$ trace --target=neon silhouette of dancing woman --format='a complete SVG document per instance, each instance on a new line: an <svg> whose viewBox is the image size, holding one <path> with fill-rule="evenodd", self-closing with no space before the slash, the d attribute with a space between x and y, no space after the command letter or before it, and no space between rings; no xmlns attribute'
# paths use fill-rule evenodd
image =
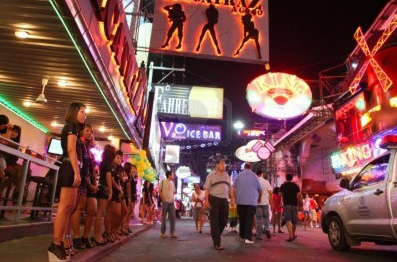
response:
<svg viewBox="0 0 397 262"><path fill-rule="evenodd" d="M180 49L182 47L183 31L183 24L186 20L186 16L182 9L182 8L181 4L175 4L171 6L165 6L164 9L168 12L168 16L169 20L172 24L168 31L167 36L166 42L160 47L163 48L167 47L171 38L173 34L176 29L178 30L178 36L179 42L176 48L176 49Z"/></svg>
<svg viewBox="0 0 397 262"><path fill-rule="evenodd" d="M197 53L200 49L200 46L206 32L209 30L213 41L217 49L217 53L221 55L221 50L220 50L216 36L214 27L218 22L219 13L218 11L212 3L207 10L206 8L206 12L205 12L208 22L203 26L198 45L196 49Z"/></svg>
<svg viewBox="0 0 397 262"><path fill-rule="evenodd" d="M234 56L239 55L240 51L247 41L251 39L254 39L256 46L256 47L258 54L258 59L262 59L261 54L259 42L259 31L256 29L252 20L252 15L248 13L246 13L241 19L244 26L244 37L241 44L239 48L235 53Z"/></svg>

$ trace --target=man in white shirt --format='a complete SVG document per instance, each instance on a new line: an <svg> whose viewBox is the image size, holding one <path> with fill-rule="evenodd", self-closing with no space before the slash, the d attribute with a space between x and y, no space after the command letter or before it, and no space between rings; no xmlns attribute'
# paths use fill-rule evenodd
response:
<svg viewBox="0 0 397 262"><path fill-rule="evenodd" d="M166 237L166 222L167 212L169 218L170 224L171 238L176 238L175 231L175 213L174 196L175 192L174 175L172 171L166 171L166 178L160 182L159 189L159 193L162 199L162 206L161 237L164 238Z"/></svg>
<svg viewBox="0 0 397 262"><path fill-rule="evenodd" d="M263 171L259 169L256 173L262 189L262 195L260 203L258 203L256 211L257 231L257 237L255 237L259 240L262 240L262 227L264 224L264 228L263 232L267 235L266 236L269 240L271 237L269 227L269 203L272 209L273 209L272 187L271 186L269 182L263 177Z"/></svg>

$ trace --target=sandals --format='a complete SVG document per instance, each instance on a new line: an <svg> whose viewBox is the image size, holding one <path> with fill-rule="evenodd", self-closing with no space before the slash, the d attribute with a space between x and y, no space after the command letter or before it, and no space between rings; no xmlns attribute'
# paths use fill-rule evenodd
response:
<svg viewBox="0 0 397 262"><path fill-rule="evenodd" d="M214 248L215 250L220 251L224 250L225 249L221 246L214 246Z"/></svg>

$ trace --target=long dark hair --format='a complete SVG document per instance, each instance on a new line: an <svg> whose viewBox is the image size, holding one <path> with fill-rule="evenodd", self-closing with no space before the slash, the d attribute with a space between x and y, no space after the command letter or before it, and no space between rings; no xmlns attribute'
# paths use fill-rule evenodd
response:
<svg viewBox="0 0 397 262"><path fill-rule="evenodd" d="M21 135L21 127L17 125L13 125L12 129L10 130L18 133L18 135L16 138L12 138L10 139L17 143L20 143Z"/></svg>
<svg viewBox="0 0 397 262"><path fill-rule="evenodd" d="M116 155L116 148L113 146L109 144L104 147L104 150L102 154L102 163L106 162L108 163L112 163Z"/></svg>
<svg viewBox="0 0 397 262"><path fill-rule="evenodd" d="M71 123L77 125L79 128L79 130L83 130L84 128L84 122L83 124L79 123L77 119L77 115L81 107L87 108L86 107L83 103L77 102L72 102L69 107L67 112L65 116L65 122L67 123Z"/></svg>

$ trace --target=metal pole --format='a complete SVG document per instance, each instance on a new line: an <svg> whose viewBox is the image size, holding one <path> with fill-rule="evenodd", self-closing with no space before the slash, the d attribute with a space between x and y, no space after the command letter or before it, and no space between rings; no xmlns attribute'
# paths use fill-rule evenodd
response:
<svg viewBox="0 0 397 262"><path fill-rule="evenodd" d="M58 169L55 174L54 180L53 184L54 183L52 187L53 188L52 191L51 199L50 204L51 209L49 213L49 217L48 220L51 221L52 216L53 208L55 197L56 192L57 188L57 184L59 171Z"/></svg>
<svg viewBox="0 0 397 262"><path fill-rule="evenodd" d="M21 209L24 192L27 174L30 161L29 160L25 160L23 164L22 179L20 183L19 190L19 192L17 204L18 209L17 210L15 220L16 224L19 224Z"/></svg>

